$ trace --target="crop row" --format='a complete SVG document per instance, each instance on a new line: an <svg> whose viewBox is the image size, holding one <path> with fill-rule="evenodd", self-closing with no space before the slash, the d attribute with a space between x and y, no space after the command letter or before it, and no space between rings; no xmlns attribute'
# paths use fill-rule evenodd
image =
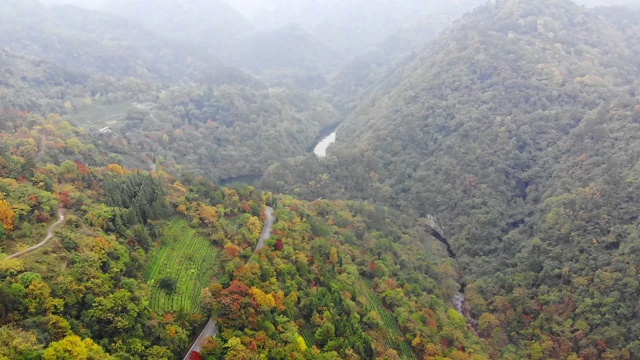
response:
<svg viewBox="0 0 640 360"><path fill-rule="evenodd" d="M301 336L305 339L307 346L311 347L316 344L315 339L315 337L310 326L311 325L305 324L300 328L300 332Z"/></svg>
<svg viewBox="0 0 640 360"><path fill-rule="evenodd" d="M191 228L183 221L174 221L165 230L163 244L156 252L145 273L145 277L151 288L150 307L159 312L175 312L180 311L188 313L196 312L199 308L201 289L207 286L214 272L215 266L216 251L205 238L198 236L195 230ZM158 286L159 280L167 276L177 279L176 287L174 293L169 293Z"/></svg>
<svg viewBox="0 0 640 360"><path fill-rule="evenodd" d="M364 297L367 303L366 307L377 312L382 320L383 324L389 335L385 340L386 345L391 348L395 348L399 347L401 354L406 358L412 359L415 358L409 346L406 341L400 341L396 340L404 338L404 337L396 320L390 312L384 308L378 295L370 289L372 288L363 281L359 282L358 290L359 294Z"/></svg>

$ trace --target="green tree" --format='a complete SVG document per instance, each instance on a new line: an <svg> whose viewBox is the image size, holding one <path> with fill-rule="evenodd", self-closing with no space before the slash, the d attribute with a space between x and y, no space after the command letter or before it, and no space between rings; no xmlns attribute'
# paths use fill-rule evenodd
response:
<svg viewBox="0 0 640 360"><path fill-rule="evenodd" d="M135 296L127 290L120 289L105 297L99 297L94 300L92 308L86 312L85 318L86 324L91 324L96 333L103 334L104 337L110 340L125 337L138 337L142 335L140 325L137 321L144 319L146 309L141 302L140 296L136 294Z"/></svg>
<svg viewBox="0 0 640 360"><path fill-rule="evenodd" d="M159 282L159 287L161 288L169 293L173 293L176 289L177 283L177 279L174 278L169 276L168 276L161 278Z"/></svg>
<svg viewBox="0 0 640 360"><path fill-rule="evenodd" d="M39 344L35 333L23 330L10 325L0 326L0 359L18 359L22 357L20 356L38 352L43 346Z"/></svg>

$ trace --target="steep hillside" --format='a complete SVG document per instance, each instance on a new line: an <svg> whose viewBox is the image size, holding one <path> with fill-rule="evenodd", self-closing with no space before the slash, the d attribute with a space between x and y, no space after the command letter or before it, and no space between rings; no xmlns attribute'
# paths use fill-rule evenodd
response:
<svg viewBox="0 0 640 360"><path fill-rule="evenodd" d="M345 114L350 114L359 106L373 101L386 93L385 89L391 89L403 79L399 76L394 76L395 73L414 60L418 55L424 51L446 26L446 25L437 21L426 20L420 21L397 32L388 37L383 41L376 45L375 49L356 57L343 67L331 80L329 91L333 105Z"/></svg>
<svg viewBox="0 0 640 360"><path fill-rule="evenodd" d="M631 209L637 207L637 127L640 91L637 37L633 15L581 8L568 1L508 1L486 5L463 19L410 64L398 70L372 102L365 102L338 130L338 145L326 161L303 160L275 166L262 184L281 190L316 196L351 196L369 198L416 212L419 216L436 215L470 281L466 292L482 333L494 349L493 358L632 358L640 356L636 341L639 334L633 320L640 310L633 299L640 290L635 279L638 218Z"/></svg>
<svg viewBox="0 0 640 360"><path fill-rule="evenodd" d="M268 166L279 159L297 156L305 153L321 129L336 122L337 116L331 106L302 92L283 88L271 88L259 83L246 85L240 84L229 84L217 85L210 83L204 85L186 85L173 87L151 94L156 100L152 103L132 105L127 113L113 127L114 133L105 140L118 145L112 150L126 154L144 156L157 159L159 164L175 171L200 175L215 181L244 176L260 176Z"/></svg>
<svg viewBox="0 0 640 360"><path fill-rule="evenodd" d="M412 206L424 214L440 214L458 219L461 211L489 211L480 204L469 207L445 199L459 196L453 186L465 188L469 182L480 191L491 191L486 196L495 200L498 208L519 208L512 201L522 193L521 184L540 155L562 139L592 110L609 105L615 100L635 97L638 68L631 40L605 20L568 2L557 2L546 10L540 3L527 4L511 1L499 7L487 6L474 13L442 37L424 54L397 72L376 103L363 106L340 127L336 155L347 153L374 157L376 162L366 165L369 171L382 171L379 182L394 189L406 187L405 195L398 191L396 200ZM441 188L452 185L451 194ZM447 219L448 225L459 220ZM451 212L453 205L459 212Z"/></svg>
<svg viewBox="0 0 640 360"><path fill-rule="evenodd" d="M169 360L183 357L198 326L212 315L218 324L218 336L204 347L204 358L338 359L372 358L411 359L429 357L476 360L486 358L484 347L466 325L465 318L449 306L448 298L458 289L452 264L425 225L411 217L367 203L319 201L309 203L285 196L277 198L243 184L223 189L201 178L185 177L182 182L165 172L151 173L114 164L86 166L101 156L93 145L82 142L83 131L63 121L58 114L49 114L46 119L32 113L4 113L0 128L0 359L130 359ZM265 247L254 252L261 233L265 202L275 207L276 219L272 238L265 242ZM45 238L39 247L22 252Z"/></svg>
<svg viewBox="0 0 640 360"><path fill-rule="evenodd" d="M5 50L0 50L0 104L2 111L30 111L45 117L50 113L62 114L68 122L83 128L87 136L85 140L110 157L111 161L124 166L149 168L159 165L173 172L204 176L210 180L215 181L244 176L260 176L271 164L279 159L298 156L306 152L322 129L335 123L340 119L331 105L304 92L283 87L272 87L234 68L219 67L214 71L199 74L200 83L167 86L135 78L102 77L70 70L37 58L21 56ZM110 127L108 132L99 133L104 127Z"/></svg>

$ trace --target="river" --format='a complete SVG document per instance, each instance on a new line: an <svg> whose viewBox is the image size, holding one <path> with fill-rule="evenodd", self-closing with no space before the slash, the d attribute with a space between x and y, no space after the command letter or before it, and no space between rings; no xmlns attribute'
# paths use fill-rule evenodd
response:
<svg viewBox="0 0 640 360"><path fill-rule="evenodd" d="M336 141L336 131L334 131L319 142L316 146L313 151L317 157L321 158L326 157L327 153L327 149L330 145L335 143Z"/></svg>
<svg viewBox="0 0 640 360"><path fill-rule="evenodd" d="M313 150L314 154L319 158L323 158L326 157L328 147L336 142L337 125L333 125L326 128L321 131L318 137L319 140L313 148L308 148L307 151ZM243 183L253 185L262 178L262 174L251 174L247 175L243 175L219 180L219 186L230 186L236 183ZM155 164L152 164L153 171L155 171Z"/></svg>
<svg viewBox="0 0 640 360"><path fill-rule="evenodd" d="M449 257L453 260L458 272L458 277L457 281L460 285L460 290L454 294L452 301L455 309L468 320L467 322L475 331L477 323L471 316L464 292L466 284L461 281L463 276L456 258L456 255L447 239L441 234L441 229L434 217L430 216L431 235L443 244Z"/></svg>

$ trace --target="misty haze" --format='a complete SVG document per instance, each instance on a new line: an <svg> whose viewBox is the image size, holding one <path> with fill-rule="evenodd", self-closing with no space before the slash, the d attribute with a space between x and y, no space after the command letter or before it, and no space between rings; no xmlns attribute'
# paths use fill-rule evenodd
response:
<svg viewBox="0 0 640 360"><path fill-rule="evenodd" d="M0 360L293 360L521 360L640 360L640 0L0 0Z"/></svg>

